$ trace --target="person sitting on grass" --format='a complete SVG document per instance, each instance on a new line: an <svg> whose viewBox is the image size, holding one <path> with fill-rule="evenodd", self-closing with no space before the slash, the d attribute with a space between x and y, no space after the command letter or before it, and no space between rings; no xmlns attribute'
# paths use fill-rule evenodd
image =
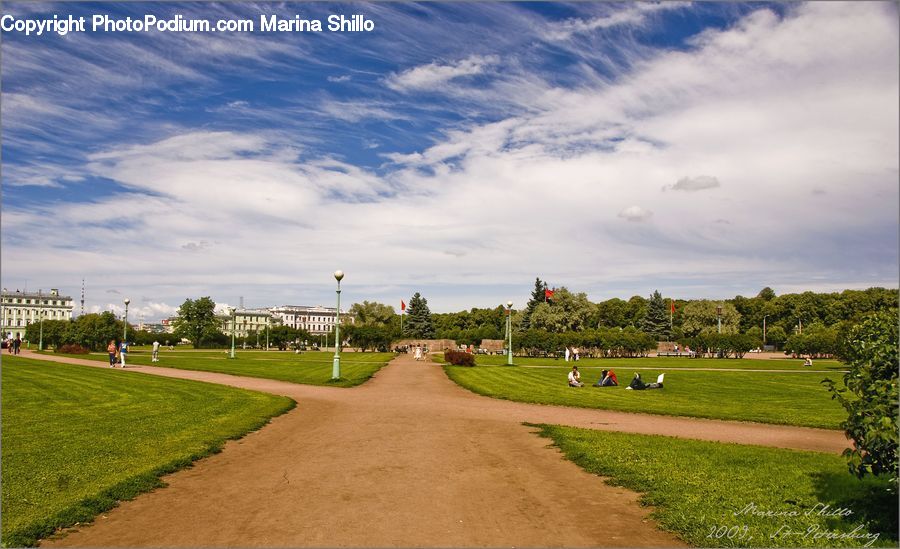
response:
<svg viewBox="0 0 900 549"><path fill-rule="evenodd" d="M811 358L807 357L803 365L805 367L809 367L813 366L813 364Z"/></svg>
<svg viewBox="0 0 900 549"><path fill-rule="evenodd" d="M613 370L602 370L601 377L596 384L594 384L595 387L599 387L618 386L617 377Z"/></svg>
<svg viewBox="0 0 900 549"><path fill-rule="evenodd" d="M635 375L632 381L626 389L631 390L659 389L663 388L663 379L665 374L660 374L657 379L657 382L648 384L644 383L639 373L635 373Z"/></svg>
<svg viewBox="0 0 900 549"><path fill-rule="evenodd" d="M583 383L580 380L580 374L578 370L577 366L573 366L573 370L569 372L568 377L568 385L571 387L582 387Z"/></svg>

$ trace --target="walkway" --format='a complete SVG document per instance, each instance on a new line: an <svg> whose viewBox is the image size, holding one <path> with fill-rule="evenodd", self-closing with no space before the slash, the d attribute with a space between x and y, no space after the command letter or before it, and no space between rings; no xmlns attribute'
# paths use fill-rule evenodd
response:
<svg viewBox="0 0 900 549"><path fill-rule="evenodd" d="M41 546L237 546L422 547L553 546L576 547L619 546L682 546L676 537L658 530L630 491L610 486L566 460L521 422L566 424L592 428L839 452L845 445L842 434L835 431L621 413L516 403L477 396L456 386L433 364L417 363L405 355L394 360L365 385L351 389L306 386L268 380L146 366L133 366L132 371L213 382L286 395L298 401L297 409L273 420L268 427L228 444L225 450L165 479L170 486L125 502L90 526L58 540L47 540ZM102 366L99 362L24 353L26 357Z"/></svg>

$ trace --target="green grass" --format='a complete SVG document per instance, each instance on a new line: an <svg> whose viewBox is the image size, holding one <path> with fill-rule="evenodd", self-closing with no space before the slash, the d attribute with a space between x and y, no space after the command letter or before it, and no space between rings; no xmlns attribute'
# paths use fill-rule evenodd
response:
<svg viewBox="0 0 900 549"><path fill-rule="evenodd" d="M804 359L695 359L680 357L652 357L638 359L594 358L582 358L577 363L579 368L594 367L619 369L624 366L656 369L701 368L707 369L796 370L800 371L819 370L839 371L848 369L846 365L836 360L814 360L812 368L803 366ZM563 359L518 357L514 357L514 365L536 367L545 366L558 367L567 366L571 368L571 363L566 363ZM506 365L506 357L499 355L476 355L476 365Z"/></svg>
<svg viewBox="0 0 900 549"><path fill-rule="evenodd" d="M841 374L786 373L711 371L671 371L666 373L664 388L660 390L630 391L625 389L636 371L632 367L615 368L621 386L601 388L590 387L600 376L600 367L579 367L586 386L581 388L568 387L566 378L569 368L539 368L496 366L469 367L444 366L446 373L454 382L476 393L491 397L524 402L658 414L760 422L837 429L841 421L846 418L846 413L819 382L827 376L840 383ZM646 382L655 381L657 371L641 373ZM645 364L645 359L632 359L631 364Z"/></svg>
<svg viewBox="0 0 900 549"><path fill-rule="evenodd" d="M160 350L160 362L151 364L151 352L142 350L128 353L126 365L148 365L181 369L204 371L278 380L302 384L349 387L361 384L369 379L395 355L391 353L341 353L341 379L332 383L333 353L312 351L296 354L292 352L237 350L235 359L229 359L225 350L206 351L178 350L174 351ZM61 355L108 362L108 354L93 353L88 355Z"/></svg>
<svg viewBox="0 0 900 549"><path fill-rule="evenodd" d="M6 356L2 357L2 544L22 547L52 533L57 528L91 521L94 516L138 494L163 485L158 477L186 466L193 461L220 450L226 440L239 437L264 425L270 418L294 407L295 403L288 398L193 381L178 380L118 370L107 370Z"/></svg>
<svg viewBox="0 0 900 549"><path fill-rule="evenodd" d="M848 473L845 459L830 454L688 440L668 437L607 432L539 424L540 435L552 439L565 456L589 472L608 477L607 483L642 493L640 504L654 506L652 515L659 525L695 547L812 547L897 546L897 500L884 483L870 480L860 481ZM826 538L826 534L839 535L854 532L855 537ZM586 517L595 522L603 517Z"/></svg>

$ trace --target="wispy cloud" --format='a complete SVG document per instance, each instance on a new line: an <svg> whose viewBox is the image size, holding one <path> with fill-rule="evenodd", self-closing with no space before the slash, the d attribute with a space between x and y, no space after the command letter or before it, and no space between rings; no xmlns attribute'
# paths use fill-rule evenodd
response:
<svg viewBox="0 0 900 549"><path fill-rule="evenodd" d="M234 304L242 294L263 303L318 302L332 289L329 274L339 267L348 272L348 296L392 302L420 288L438 311L495 303L497 293L527 292L536 273L597 296L645 292L663 278L684 292L734 292L731 286L800 285L820 274L836 286L897 281L898 70L896 8L885 4L814 3L769 9L746 5L691 38L674 38L656 25L718 8L628 4L566 6L567 21L540 14L541 5L477 4L477 18L452 5L370 5L381 29L409 28L410 35L346 37L239 37L233 42L194 35L145 45L155 54L140 62L154 77L143 83L134 73L104 82L105 70L75 42L27 44L4 38L4 122L13 124L4 139L4 194L15 181L62 187L16 187L14 197L35 197L24 207L4 199L2 223L3 280L98 280L161 304L158 314L189 296L208 295ZM175 43L198 55L177 62L163 52ZM66 177L104 188L76 196ZM109 250L132 250L127 262L109 266ZM108 58L117 62L137 53L116 43ZM628 31L626 39L604 46L605 31ZM52 133L54 120L72 125L74 133ZM70 198L49 203L40 198L65 192ZM654 38L638 46L637 28ZM224 64L234 47L247 51ZM36 67L43 59L62 72ZM99 83L83 83L78 68ZM746 208L765 197L766 208ZM297 72L268 70L295 65ZM795 207L814 199L816 208ZM224 13L239 7L214 5Z"/></svg>
<svg viewBox="0 0 900 549"><path fill-rule="evenodd" d="M701 176L680 178L675 184L664 186L663 190L685 191L692 192L720 187L721 185L719 181L716 177L703 175Z"/></svg>
<svg viewBox="0 0 900 549"><path fill-rule="evenodd" d="M386 81L387 86L398 91L434 90L447 82L460 77L479 75L485 72L490 67L499 63L501 59L496 55L472 55L452 63L443 63L433 62L426 65L418 66L390 76Z"/></svg>

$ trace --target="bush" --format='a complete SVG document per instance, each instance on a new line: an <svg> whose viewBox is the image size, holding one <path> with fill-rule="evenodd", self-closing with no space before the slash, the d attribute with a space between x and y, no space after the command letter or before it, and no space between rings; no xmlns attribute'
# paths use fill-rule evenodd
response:
<svg viewBox="0 0 900 549"><path fill-rule="evenodd" d="M844 376L844 389L829 379L822 381L832 393L832 398L838 400L848 413L848 419L841 424L854 446L843 451L851 472L861 478L867 475L883 475L895 483L898 475L898 343L899 337L896 311L876 313L850 331L847 343L847 352L850 369Z"/></svg>
<svg viewBox="0 0 900 549"><path fill-rule="evenodd" d="M89 354L90 350L78 344L65 344L56 348L55 352L59 353L68 354Z"/></svg>
<svg viewBox="0 0 900 549"><path fill-rule="evenodd" d="M445 360L452 365L464 366L475 367L475 356L469 353L451 350L449 350L444 353Z"/></svg>

